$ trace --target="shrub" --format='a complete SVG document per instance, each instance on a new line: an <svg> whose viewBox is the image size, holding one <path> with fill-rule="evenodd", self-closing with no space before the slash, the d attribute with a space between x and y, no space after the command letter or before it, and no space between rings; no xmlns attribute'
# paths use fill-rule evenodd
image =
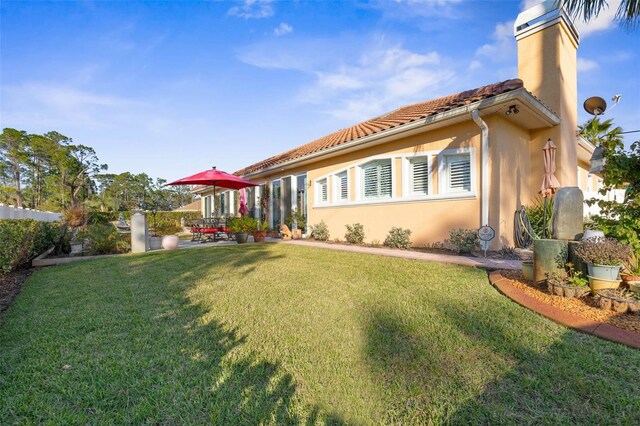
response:
<svg viewBox="0 0 640 426"><path fill-rule="evenodd" d="M157 211L155 219L155 224L158 235L164 235L173 234L180 231L181 227L181 218L187 223L192 219L201 219L203 215L199 212L185 212L163 211ZM93 211L88 213L87 223L90 225L99 224L106 224L118 221L120 213L126 221L130 221L134 212L130 211L121 211L101 212ZM147 224L151 232L153 232L154 222L154 218L152 214L147 211Z"/></svg>
<svg viewBox="0 0 640 426"><path fill-rule="evenodd" d="M324 221L322 221L315 225L311 226L311 236L315 239L321 241L328 241L330 236L329 232L328 227Z"/></svg>
<svg viewBox="0 0 640 426"><path fill-rule="evenodd" d="M392 227L384 241L384 245L388 247L406 249L410 248L411 244L410 235L411 237L411 229L404 229L400 227Z"/></svg>
<svg viewBox="0 0 640 426"><path fill-rule="evenodd" d="M455 248L458 253L470 253L478 247L479 242L479 238L475 230L459 228L450 230L450 242Z"/></svg>
<svg viewBox="0 0 640 426"><path fill-rule="evenodd" d="M53 245L55 240L59 239L60 227L60 223L41 222L29 219L4 219L0 221L0 234L2 237L2 242L0 245L0 274L6 273L17 269L26 264L34 257Z"/></svg>
<svg viewBox="0 0 640 426"><path fill-rule="evenodd" d="M79 238L87 239L90 244L90 252L93 254L113 254L125 251L125 243L121 240L120 235L112 225L97 224L89 226L78 235Z"/></svg>
<svg viewBox="0 0 640 426"><path fill-rule="evenodd" d="M306 228L306 218L304 214L296 208L294 208L290 215L286 218L285 223L291 230L294 229L293 224L296 223L297 228L304 232Z"/></svg>
<svg viewBox="0 0 640 426"><path fill-rule="evenodd" d="M240 217L230 218L227 223L228 226L232 232L245 233L251 232L257 229L258 224L256 220L248 215Z"/></svg>
<svg viewBox="0 0 640 426"><path fill-rule="evenodd" d="M63 212L63 218L66 224L72 227L78 227L84 225L85 221L87 218L87 213L79 206L69 208Z"/></svg>
<svg viewBox="0 0 640 426"><path fill-rule="evenodd" d="M363 225L359 223L356 223L352 225L345 225L347 231L345 234L345 239L348 243L353 244L363 244L365 236L364 229Z"/></svg>
<svg viewBox="0 0 640 426"><path fill-rule="evenodd" d="M524 207L531 226L535 232L537 238L543 238L545 205L544 200L540 196L534 199L532 204ZM546 212L547 237L551 236L551 219L553 211L554 198L550 197L547 201Z"/></svg>
<svg viewBox="0 0 640 426"><path fill-rule="evenodd" d="M628 261L631 255L631 246L620 242L613 238L606 238L594 237L580 242L574 252L587 263L602 265L620 265L624 262Z"/></svg>

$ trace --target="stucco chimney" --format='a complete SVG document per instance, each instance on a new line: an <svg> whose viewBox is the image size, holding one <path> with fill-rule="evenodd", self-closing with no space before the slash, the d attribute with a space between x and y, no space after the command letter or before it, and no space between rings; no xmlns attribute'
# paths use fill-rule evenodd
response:
<svg viewBox="0 0 640 426"><path fill-rule="evenodd" d="M577 122L577 50L579 43L579 35L570 18L564 9L558 7L556 0L548 0L529 8L518 15L514 27L518 50L518 76L524 83L524 87L551 109L561 118L561 124L553 128L537 130L531 133L532 189L538 191L540 183L536 171L542 171L542 148L547 139L551 138L558 148L556 159L556 175L563 187L577 186L577 140L576 136Z"/></svg>

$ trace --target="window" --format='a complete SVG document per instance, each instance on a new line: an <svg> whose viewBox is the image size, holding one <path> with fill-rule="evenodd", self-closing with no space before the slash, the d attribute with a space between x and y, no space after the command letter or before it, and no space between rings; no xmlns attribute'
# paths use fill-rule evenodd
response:
<svg viewBox="0 0 640 426"><path fill-rule="evenodd" d="M348 201L348 178L347 171L342 172L336 175L336 201Z"/></svg>
<svg viewBox="0 0 640 426"><path fill-rule="evenodd" d="M325 178L318 181L317 182L317 194L316 196L318 203L326 203L328 200L328 188L327 179Z"/></svg>
<svg viewBox="0 0 640 426"><path fill-rule="evenodd" d="M412 158L409 162L410 167L409 168L410 175L409 179L410 191L411 195L429 195L429 156L424 156L422 157Z"/></svg>
<svg viewBox="0 0 640 426"><path fill-rule="evenodd" d="M362 167L363 182L362 183L364 198L389 198L392 194L392 174L391 159L385 159L371 162L363 166Z"/></svg>
<svg viewBox="0 0 640 426"><path fill-rule="evenodd" d="M466 152L465 154L445 155L445 166L446 192L471 192L471 168L470 155Z"/></svg>

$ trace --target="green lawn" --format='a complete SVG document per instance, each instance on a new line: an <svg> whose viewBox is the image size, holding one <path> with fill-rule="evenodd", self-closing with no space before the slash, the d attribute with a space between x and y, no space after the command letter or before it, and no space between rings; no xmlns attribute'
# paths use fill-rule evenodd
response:
<svg viewBox="0 0 640 426"><path fill-rule="evenodd" d="M640 424L640 352L565 329L510 302L489 286L486 273L476 269L279 244L252 244L125 256L40 270L32 275L12 307L0 318L0 424L26 423L251 424L491 423L607 423Z"/></svg>

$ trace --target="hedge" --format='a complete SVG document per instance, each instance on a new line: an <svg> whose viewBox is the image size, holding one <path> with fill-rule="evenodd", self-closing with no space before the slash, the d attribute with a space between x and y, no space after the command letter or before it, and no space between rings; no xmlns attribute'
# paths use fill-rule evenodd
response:
<svg viewBox="0 0 640 426"><path fill-rule="evenodd" d="M60 227L60 223L54 222L43 222L30 219L0 219L0 275L17 269L27 264L36 256L52 246L59 237Z"/></svg>
<svg viewBox="0 0 640 426"><path fill-rule="evenodd" d="M155 223L159 234L169 234L179 232L182 218L187 222L191 219L198 219L202 218L201 212L186 212L164 211L158 211L156 214ZM117 222L121 213L124 220L129 221L134 212L128 211L120 212L88 212L88 224L107 224L111 222ZM153 231L154 221L153 215L147 211L147 221L150 231Z"/></svg>

